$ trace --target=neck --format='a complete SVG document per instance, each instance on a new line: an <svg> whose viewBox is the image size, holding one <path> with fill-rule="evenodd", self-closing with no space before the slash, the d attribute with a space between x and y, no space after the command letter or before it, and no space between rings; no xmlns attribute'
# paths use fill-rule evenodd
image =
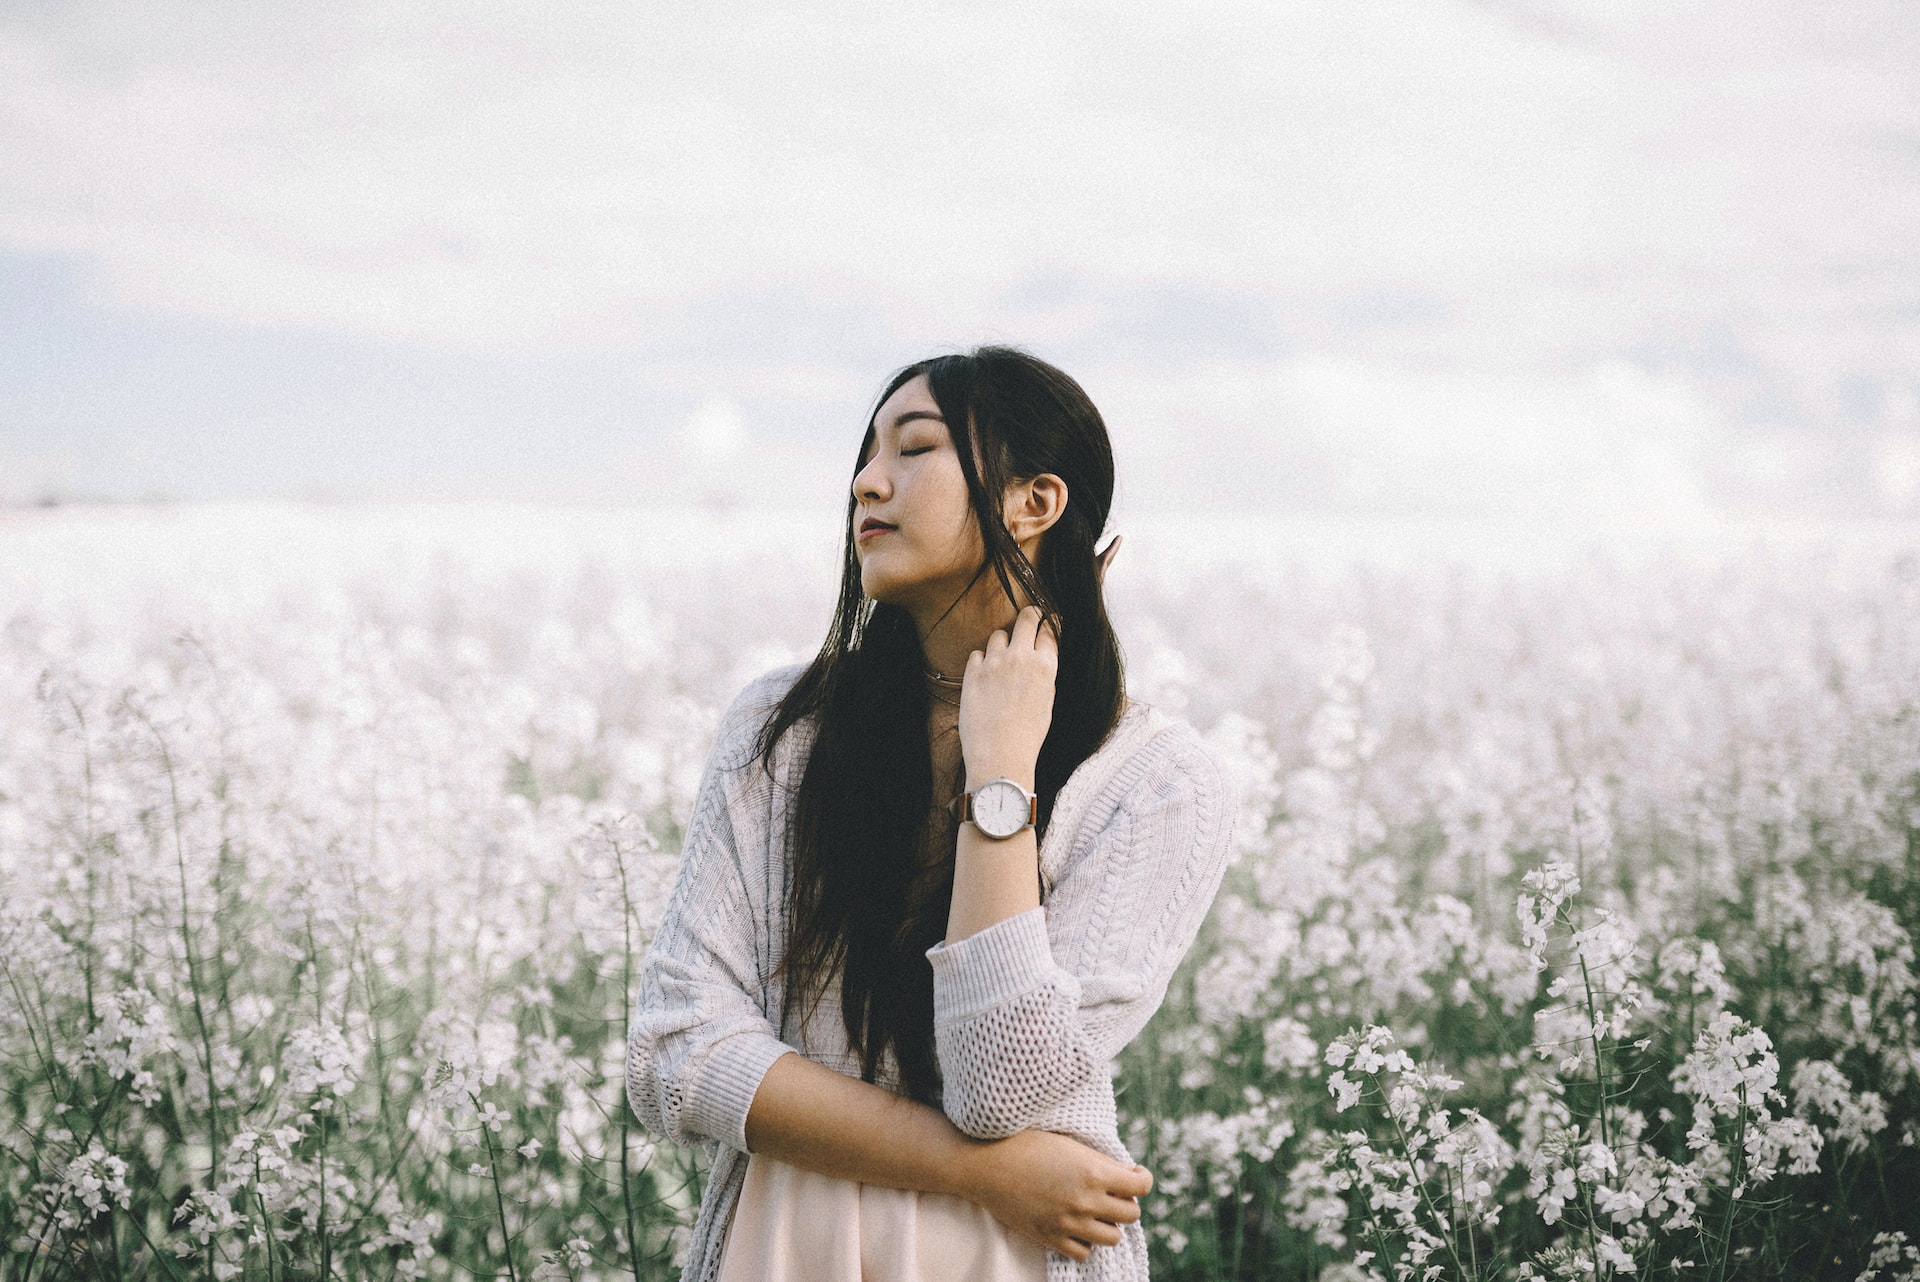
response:
<svg viewBox="0 0 1920 1282"><path fill-rule="evenodd" d="M915 611L915 617L925 668L953 680L963 678L969 654L977 650L984 650L994 631L1008 628L1018 616L1019 608L1007 600L997 581L992 580L993 596L977 603L971 595L935 625L941 610Z"/></svg>

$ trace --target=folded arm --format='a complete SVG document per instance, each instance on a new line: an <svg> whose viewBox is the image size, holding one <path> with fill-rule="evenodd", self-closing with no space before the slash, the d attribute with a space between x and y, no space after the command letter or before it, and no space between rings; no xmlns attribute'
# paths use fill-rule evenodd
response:
<svg viewBox="0 0 1920 1282"><path fill-rule="evenodd" d="M983 1207L1006 1227L1072 1259L1086 1260L1094 1246L1120 1242L1120 1225L1141 1218L1137 1199L1151 1190L1152 1178L1142 1167L1121 1164L1066 1136L1035 1130L988 1143L968 1137L940 1111L794 1054L778 1059L767 1072L752 1105L745 1129L753 1151L804 1169L864 1184L965 1197Z"/></svg>
<svg viewBox="0 0 1920 1282"><path fill-rule="evenodd" d="M763 1079L745 1124L749 1151L834 1177L892 1188L965 1195L970 1185L964 1173L977 1143L963 1134L941 1111L870 1083L848 1076L796 1053L777 1059Z"/></svg>
<svg viewBox="0 0 1920 1282"><path fill-rule="evenodd" d="M724 716L697 790L674 887L642 969L627 1049L626 1087L630 1105L643 1126L660 1138L686 1146L725 1144L744 1152L762 1152L804 1168L863 1182L919 1191L961 1192L980 1175L971 1159L982 1145L966 1137L940 1111L808 1060L782 1038L763 1006L769 922L775 920L761 876L749 875L750 863L767 855L735 819L771 809L770 783L747 750L773 683L769 677L742 692Z"/></svg>
<svg viewBox="0 0 1920 1282"><path fill-rule="evenodd" d="M779 942L768 937L769 924L779 919L760 862L769 857L763 838L748 830L752 816L773 811L772 786L750 751L761 720L794 671L771 672L742 691L723 716L695 795L673 889L641 971L627 1046L625 1092L639 1122L656 1137L685 1146L725 1145L750 1153L764 1143L774 1155L805 1167L898 1187L932 1191L954 1177L956 1144L966 1139L942 1113L805 1059L782 1038L768 1008L766 978Z"/></svg>

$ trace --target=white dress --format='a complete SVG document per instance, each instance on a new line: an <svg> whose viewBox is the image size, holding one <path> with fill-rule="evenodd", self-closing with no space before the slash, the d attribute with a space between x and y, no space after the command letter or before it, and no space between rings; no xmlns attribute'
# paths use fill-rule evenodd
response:
<svg viewBox="0 0 1920 1282"><path fill-rule="evenodd" d="M1046 1282L1046 1249L1003 1226L979 1205L955 1195L901 1190L864 1184L801 1169L760 1153L749 1156L743 1189L724 1243L717 1282Z"/></svg>

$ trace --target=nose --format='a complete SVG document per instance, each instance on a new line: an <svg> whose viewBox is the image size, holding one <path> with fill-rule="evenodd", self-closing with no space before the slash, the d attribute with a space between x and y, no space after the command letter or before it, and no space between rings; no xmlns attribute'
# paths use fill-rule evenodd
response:
<svg viewBox="0 0 1920 1282"><path fill-rule="evenodd" d="M873 458L860 468L853 481L854 497L863 502L882 502L891 486L881 462L881 455L877 451Z"/></svg>

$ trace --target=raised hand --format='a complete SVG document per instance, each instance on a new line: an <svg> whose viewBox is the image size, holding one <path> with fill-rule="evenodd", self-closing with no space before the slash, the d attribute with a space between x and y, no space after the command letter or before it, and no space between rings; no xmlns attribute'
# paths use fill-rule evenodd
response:
<svg viewBox="0 0 1920 1282"><path fill-rule="evenodd" d="M958 727L969 789L999 775L1006 775L1031 790L1039 752L1050 728L1058 660L1058 644L1052 628L1043 623L1040 608L1030 605L1021 610L1009 628L995 630L983 649L970 653L964 675Z"/></svg>

